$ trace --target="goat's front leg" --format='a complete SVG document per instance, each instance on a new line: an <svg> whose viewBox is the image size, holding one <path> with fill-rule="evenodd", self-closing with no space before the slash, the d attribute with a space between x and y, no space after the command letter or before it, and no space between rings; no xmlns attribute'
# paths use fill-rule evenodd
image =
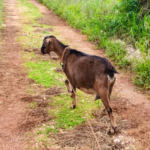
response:
<svg viewBox="0 0 150 150"><path fill-rule="evenodd" d="M71 107L73 110L76 106L76 92L75 94L76 90L74 87L74 91L71 87L71 85L68 80L65 80L65 85L66 85L68 92L72 95L70 95L73 100L73 102L71 106Z"/></svg>
<svg viewBox="0 0 150 150"><path fill-rule="evenodd" d="M76 89L74 87L74 91L73 89L71 96L73 100L71 108L73 109L76 108Z"/></svg>

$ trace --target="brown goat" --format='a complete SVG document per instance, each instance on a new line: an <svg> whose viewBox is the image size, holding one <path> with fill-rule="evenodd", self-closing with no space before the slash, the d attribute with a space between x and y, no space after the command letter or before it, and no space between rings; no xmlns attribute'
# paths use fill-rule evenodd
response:
<svg viewBox="0 0 150 150"><path fill-rule="evenodd" d="M48 54L52 51L54 51L59 57L63 63L63 70L69 80L69 82L66 79L65 83L68 87L69 90L69 85L68 83L70 83L72 88L73 88L72 94L73 102L72 108L75 108L76 106L75 92L77 88L88 94L96 94L96 99L101 98L102 101L109 115L111 123L110 134L114 134L117 130L116 123L114 116L112 112L112 109L110 105L110 97L112 90L114 84L116 79L113 73L117 73L116 69L115 69L107 59L93 55L89 55L76 50L70 48L65 45L64 45L53 36L49 36L44 38L42 47L41 48L41 52L44 54L48 53Z"/></svg>

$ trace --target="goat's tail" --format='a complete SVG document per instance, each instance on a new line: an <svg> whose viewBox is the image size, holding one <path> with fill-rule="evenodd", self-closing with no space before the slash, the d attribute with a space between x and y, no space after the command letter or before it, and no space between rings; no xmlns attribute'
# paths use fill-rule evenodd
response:
<svg viewBox="0 0 150 150"><path fill-rule="evenodd" d="M110 81L113 81L114 79L114 73L118 73L116 69L114 69L116 68L112 66L108 66L108 75L110 79Z"/></svg>

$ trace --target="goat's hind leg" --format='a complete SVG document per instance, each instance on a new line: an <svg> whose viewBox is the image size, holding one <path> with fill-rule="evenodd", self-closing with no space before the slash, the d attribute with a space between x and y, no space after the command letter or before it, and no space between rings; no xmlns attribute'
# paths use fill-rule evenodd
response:
<svg viewBox="0 0 150 150"><path fill-rule="evenodd" d="M115 76L113 80L110 84L109 89L109 101L110 99L110 98L114 84L116 80L116 78Z"/></svg>
<svg viewBox="0 0 150 150"><path fill-rule="evenodd" d="M109 134L115 134L117 131L116 123L115 118L113 114L112 109L110 105L109 98L108 99L109 92L107 88L105 89L99 89L99 94L103 103L105 107L105 111L106 109L110 118L111 127L109 131Z"/></svg>
<svg viewBox="0 0 150 150"><path fill-rule="evenodd" d="M114 84L116 80L116 78L115 76L113 80L110 84L109 89L109 103L110 101L111 103L110 98ZM104 109L103 112L102 116L103 115L107 115L108 113L106 109Z"/></svg>
<svg viewBox="0 0 150 150"><path fill-rule="evenodd" d="M93 100L95 101L99 99L101 99L101 98L97 92L95 99ZM102 114L101 115L103 116L108 114L106 109L104 109Z"/></svg>

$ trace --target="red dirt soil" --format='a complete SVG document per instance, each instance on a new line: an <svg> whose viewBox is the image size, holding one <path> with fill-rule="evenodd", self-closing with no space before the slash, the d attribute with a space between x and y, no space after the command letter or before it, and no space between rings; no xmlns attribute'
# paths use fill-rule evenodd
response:
<svg viewBox="0 0 150 150"><path fill-rule="evenodd" d="M21 150L25 149L27 145L25 143L24 136L18 134L18 129L17 129L19 120L22 120L22 116L24 113L26 105L25 102L19 100L25 94L26 88L26 80L25 75L22 71L21 61L21 57L19 52L20 48L16 40L16 35L18 32L20 28L18 12L15 5L15 0L4 0L6 16L5 19L6 20L4 25L5 29L1 30L2 38L2 44L1 49L0 58L2 58L0 62L0 150Z"/></svg>

